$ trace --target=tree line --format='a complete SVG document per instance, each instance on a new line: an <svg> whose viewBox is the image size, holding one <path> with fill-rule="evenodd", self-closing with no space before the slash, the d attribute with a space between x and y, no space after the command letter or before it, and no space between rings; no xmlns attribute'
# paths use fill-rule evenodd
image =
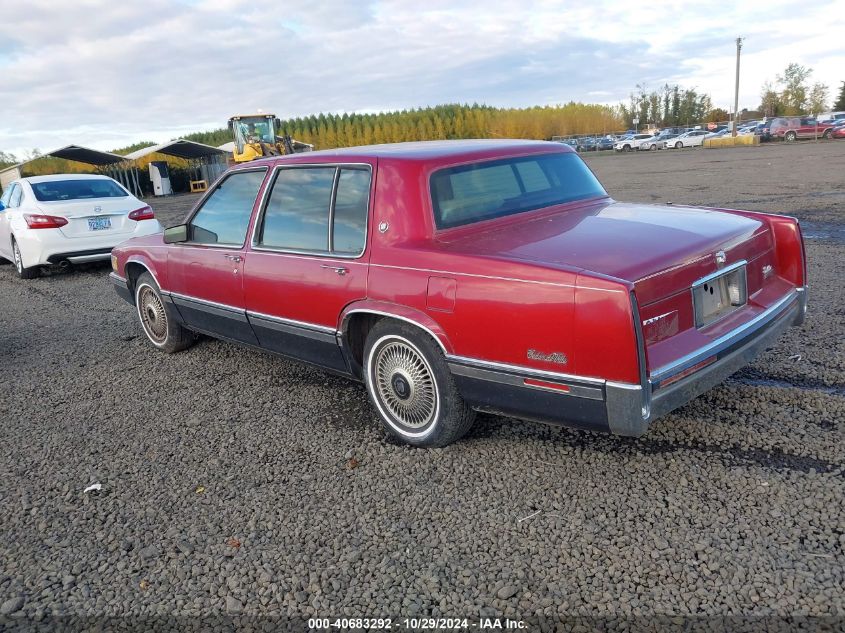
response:
<svg viewBox="0 0 845 633"><path fill-rule="evenodd" d="M638 85L627 101L614 106L570 102L562 105L519 108L497 108L480 104L452 104L383 113L367 113L319 114L282 120L281 132L321 149L383 143L426 140L476 138L514 138L549 139L554 136L568 136L617 132L636 127L633 122L636 118L640 125L652 124L662 127L687 126L712 121L726 121L730 114L723 109L714 107L710 95L677 85L666 84L661 89L648 91L644 85ZM793 63L773 80L765 81L761 91L761 102L757 112L744 111L750 116L772 116L824 112L829 102L829 88L820 82L809 85L812 69ZM188 134L184 138L217 147L232 140L227 126L212 130ZM56 169L79 172L80 166L57 159L39 159L37 173L52 173ZM150 140L111 151L124 155L141 148L155 145ZM21 162L17 156L0 151L0 168ZM845 111L845 81L832 108ZM31 150L22 157L24 161L40 157L38 150ZM27 171L33 171L35 166L29 165Z"/></svg>

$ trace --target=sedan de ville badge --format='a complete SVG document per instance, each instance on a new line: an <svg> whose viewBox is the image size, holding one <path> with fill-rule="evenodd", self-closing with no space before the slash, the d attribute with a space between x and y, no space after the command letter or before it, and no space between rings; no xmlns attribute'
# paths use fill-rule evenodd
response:
<svg viewBox="0 0 845 633"><path fill-rule="evenodd" d="M554 352L547 354L530 348L527 352L527 357L532 360L539 360L563 365L567 364L568 360L566 354L559 352Z"/></svg>

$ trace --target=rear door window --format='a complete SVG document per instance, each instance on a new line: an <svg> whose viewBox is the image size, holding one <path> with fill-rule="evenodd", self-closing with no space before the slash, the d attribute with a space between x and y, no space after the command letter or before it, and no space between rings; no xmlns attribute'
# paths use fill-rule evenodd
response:
<svg viewBox="0 0 845 633"><path fill-rule="evenodd" d="M249 221L257 195L266 174L266 169L260 169L233 173L226 177L205 200L190 222L190 235L192 244L215 244L233 246L243 246Z"/></svg>
<svg viewBox="0 0 845 633"><path fill-rule="evenodd" d="M367 167L333 165L324 167L292 167L280 169L273 183L256 241L256 247L297 253L309 253L347 257L361 255L365 248L371 177L370 171Z"/></svg>

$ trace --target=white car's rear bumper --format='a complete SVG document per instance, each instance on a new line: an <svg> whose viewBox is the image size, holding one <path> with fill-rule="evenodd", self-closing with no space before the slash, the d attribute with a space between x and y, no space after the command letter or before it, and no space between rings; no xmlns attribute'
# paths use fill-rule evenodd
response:
<svg viewBox="0 0 845 633"><path fill-rule="evenodd" d="M93 232L90 236L70 238L66 237L57 229L25 229L15 233L14 237L20 248L23 266L28 268L43 265L58 264L65 260L75 264L109 259L111 249L124 241L136 237L149 235L161 232L162 228L157 220L143 220L136 223L135 231L116 234L107 231Z"/></svg>

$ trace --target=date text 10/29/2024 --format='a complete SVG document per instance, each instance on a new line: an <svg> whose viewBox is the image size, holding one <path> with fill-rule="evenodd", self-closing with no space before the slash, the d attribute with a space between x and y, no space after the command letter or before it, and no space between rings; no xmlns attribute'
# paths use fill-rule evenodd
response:
<svg viewBox="0 0 845 633"><path fill-rule="evenodd" d="M476 620L472 620L465 618L402 618L398 619L388 618L312 618L308 620L308 630L353 630L357 629L370 630L451 630L477 630L481 631L508 630L527 630L527 625L524 621L505 618L495 618L483 617Z"/></svg>

